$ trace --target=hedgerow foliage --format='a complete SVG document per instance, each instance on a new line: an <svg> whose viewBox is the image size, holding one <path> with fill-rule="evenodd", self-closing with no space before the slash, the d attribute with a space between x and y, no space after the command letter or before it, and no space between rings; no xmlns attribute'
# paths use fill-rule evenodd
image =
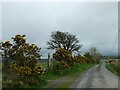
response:
<svg viewBox="0 0 120 90"><path fill-rule="evenodd" d="M111 71L116 74L120 76L120 63L118 61L114 60L109 60L107 61L106 62L106 67Z"/></svg>
<svg viewBox="0 0 120 90"><path fill-rule="evenodd" d="M93 63L97 63L94 59L92 55L91 56L89 52L86 53L82 56L79 54L75 56L74 57L74 61L77 63L83 64L87 63L92 64Z"/></svg>
<svg viewBox="0 0 120 90"><path fill-rule="evenodd" d="M43 74L44 70L45 69L41 66L36 67L36 64L38 60L39 60L41 55L39 54L41 47L40 49L37 45L33 44L30 44L26 42L25 35L16 35L16 36L12 38L13 42L12 44L10 41L7 41L3 43L2 44L3 55L2 54L3 58L3 87L26 87L34 83L37 83L39 79L38 80L38 75L39 75Z"/></svg>
<svg viewBox="0 0 120 90"><path fill-rule="evenodd" d="M96 63L96 62L90 54L89 52L84 54L82 57L80 54L79 54L73 57L71 53L63 48L59 48L59 50L58 48L54 54L53 53L53 57L57 62L53 65L53 69L58 72L61 72L62 69L68 68L72 68L72 67L75 63L84 64L88 63L91 64Z"/></svg>
<svg viewBox="0 0 120 90"><path fill-rule="evenodd" d="M82 56L79 54L75 56L74 55L74 60L76 63L80 63L81 64L85 63Z"/></svg>
<svg viewBox="0 0 120 90"><path fill-rule="evenodd" d="M95 61L92 56L91 56L89 52L88 52L84 54L84 57L85 63L95 63Z"/></svg>
<svg viewBox="0 0 120 90"><path fill-rule="evenodd" d="M57 63L56 66L53 68L56 68L58 70L65 68L69 68L73 66L74 63L73 58L71 53L63 48L58 48L60 49L56 49L58 50L53 54L53 58L58 61L58 65Z"/></svg>

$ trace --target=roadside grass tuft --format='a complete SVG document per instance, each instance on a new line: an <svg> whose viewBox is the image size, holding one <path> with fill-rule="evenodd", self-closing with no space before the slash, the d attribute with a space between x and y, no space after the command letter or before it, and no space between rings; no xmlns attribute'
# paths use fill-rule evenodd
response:
<svg viewBox="0 0 120 90"><path fill-rule="evenodd" d="M107 69L111 71L113 73L119 76L120 76L120 64L106 64Z"/></svg>

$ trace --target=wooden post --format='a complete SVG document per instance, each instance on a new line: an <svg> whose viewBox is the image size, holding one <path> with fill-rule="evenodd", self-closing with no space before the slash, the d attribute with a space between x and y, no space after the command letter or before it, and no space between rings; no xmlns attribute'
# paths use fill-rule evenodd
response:
<svg viewBox="0 0 120 90"><path fill-rule="evenodd" d="M48 68L50 71L51 67L51 60L49 52L48 54Z"/></svg>

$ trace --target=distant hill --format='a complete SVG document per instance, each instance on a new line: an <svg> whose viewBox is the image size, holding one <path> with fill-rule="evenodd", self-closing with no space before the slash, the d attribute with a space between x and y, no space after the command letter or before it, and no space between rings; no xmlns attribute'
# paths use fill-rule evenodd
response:
<svg viewBox="0 0 120 90"><path fill-rule="evenodd" d="M42 58L38 61L43 62L47 62L49 60L46 58ZM53 62L54 60L52 57L51 61Z"/></svg>

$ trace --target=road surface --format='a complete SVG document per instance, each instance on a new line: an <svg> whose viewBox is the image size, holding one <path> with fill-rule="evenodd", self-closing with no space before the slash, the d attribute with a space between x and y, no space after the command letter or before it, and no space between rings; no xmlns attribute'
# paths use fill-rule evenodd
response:
<svg viewBox="0 0 120 90"><path fill-rule="evenodd" d="M77 81L76 85L74 85L74 88L118 88L118 76L115 75L108 70L106 69L104 61L102 64L98 65L95 66L90 69L84 74L81 76L80 77Z"/></svg>

